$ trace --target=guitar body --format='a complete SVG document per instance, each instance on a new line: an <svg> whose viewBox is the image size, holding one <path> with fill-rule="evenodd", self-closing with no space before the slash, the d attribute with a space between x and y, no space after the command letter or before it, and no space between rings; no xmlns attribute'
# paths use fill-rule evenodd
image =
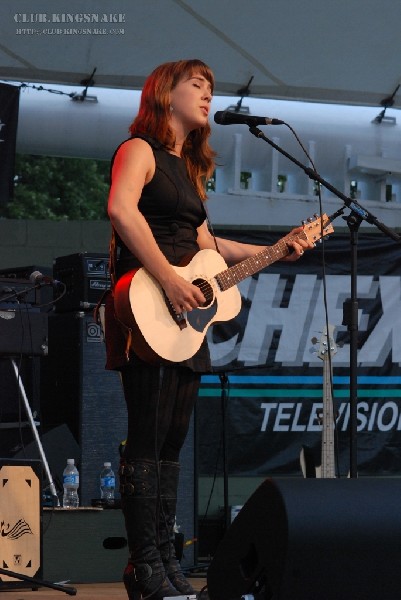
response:
<svg viewBox="0 0 401 600"><path fill-rule="evenodd" d="M214 323L232 319L239 313L241 306L241 298L237 285L221 291L214 276L228 268L221 255L216 250L200 250L186 266L173 267L180 276L198 286L203 292L207 300L206 305L182 314L183 321L179 324L160 285L152 275L144 268L128 272L117 282L114 293L116 315L132 332L132 347L137 354L146 361L154 362L159 357L172 362L178 362L191 358L200 347L209 327Z"/></svg>

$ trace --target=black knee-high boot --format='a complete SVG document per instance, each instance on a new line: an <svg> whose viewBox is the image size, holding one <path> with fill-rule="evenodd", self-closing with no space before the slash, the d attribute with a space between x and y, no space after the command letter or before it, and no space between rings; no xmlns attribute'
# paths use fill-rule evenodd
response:
<svg viewBox="0 0 401 600"><path fill-rule="evenodd" d="M179 463L174 462L162 461L160 464L160 482L161 500L162 504L160 512L159 523L159 548L161 557L168 577L173 586L182 594L189 595L195 594L195 591L185 577L183 573L176 555L174 542L175 538L174 528L176 515L177 495L179 476Z"/></svg>
<svg viewBox="0 0 401 600"><path fill-rule="evenodd" d="M140 460L122 461L119 473L122 510L124 514L130 557L123 577L129 600L161 600L166 597L177 597L181 594L171 583L166 574L157 544L158 500L158 490L156 465L151 462Z"/></svg>

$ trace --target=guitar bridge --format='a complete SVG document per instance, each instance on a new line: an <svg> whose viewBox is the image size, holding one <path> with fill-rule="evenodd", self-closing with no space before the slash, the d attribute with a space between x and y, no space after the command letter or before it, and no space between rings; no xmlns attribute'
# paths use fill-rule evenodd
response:
<svg viewBox="0 0 401 600"><path fill-rule="evenodd" d="M181 331L187 327L187 323L185 318L184 313L177 313L174 308L172 304L168 298L164 290L163 291L163 292L166 304L168 309L171 316L178 326Z"/></svg>
<svg viewBox="0 0 401 600"><path fill-rule="evenodd" d="M175 315L175 320L181 331L187 327L187 323L183 313L181 313L177 314L173 309L173 311Z"/></svg>

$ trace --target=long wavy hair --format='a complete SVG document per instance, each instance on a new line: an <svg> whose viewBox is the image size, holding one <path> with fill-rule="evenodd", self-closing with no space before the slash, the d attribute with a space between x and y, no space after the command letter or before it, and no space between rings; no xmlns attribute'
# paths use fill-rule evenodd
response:
<svg viewBox="0 0 401 600"><path fill-rule="evenodd" d="M165 63L157 67L146 80L142 91L139 111L129 129L131 135L140 134L145 134L157 140L170 150L175 147L175 134L170 125L170 93L182 79L189 78L196 73L201 75L210 83L212 94L214 86L214 77L210 68L205 63L196 59ZM215 166L214 160L215 154L208 142L211 131L209 123L204 127L200 127L190 132L185 141L182 151L182 156L185 161L189 176L201 198L206 199L205 183L212 176Z"/></svg>

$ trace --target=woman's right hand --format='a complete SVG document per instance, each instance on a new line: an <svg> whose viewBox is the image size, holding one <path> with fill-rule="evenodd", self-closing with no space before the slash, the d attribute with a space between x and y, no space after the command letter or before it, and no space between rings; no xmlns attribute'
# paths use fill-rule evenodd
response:
<svg viewBox="0 0 401 600"><path fill-rule="evenodd" d="M190 311L202 305L206 300L200 289L195 285L187 281L172 269L172 275L163 284L163 288L176 313L179 314L185 311Z"/></svg>

